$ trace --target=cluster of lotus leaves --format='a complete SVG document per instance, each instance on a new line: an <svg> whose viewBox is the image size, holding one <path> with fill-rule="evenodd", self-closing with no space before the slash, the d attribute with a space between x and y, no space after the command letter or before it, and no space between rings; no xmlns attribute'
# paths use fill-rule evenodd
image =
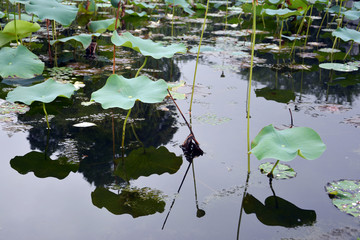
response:
<svg viewBox="0 0 360 240"><path fill-rule="evenodd" d="M306 127L295 127L283 130L276 130L272 124L263 128L251 143L251 149L248 153L252 153L260 160L267 158L271 158L283 161L291 161L298 155L307 160L313 160L321 156L326 148L319 135L313 129Z"/></svg>

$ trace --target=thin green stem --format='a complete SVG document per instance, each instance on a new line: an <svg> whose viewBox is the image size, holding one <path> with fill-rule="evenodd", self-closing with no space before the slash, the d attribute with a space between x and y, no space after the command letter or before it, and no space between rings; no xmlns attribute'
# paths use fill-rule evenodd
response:
<svg viewBox="0 0 360 240"><path fill-rule="evenodd" d="M147 61L148 57L146 55L144 62L140 68L138 70L135 76L135 79L139 74L141 70L142 70L145 65Z"/></svg>
<svg viewBox="0 0 360 240"><path fill-rule="evenodd" d="M205 14L204 20L202 28L202 32L201 35L198 49L196 62L194 76L193 81L192 92L191 96L189 112L191 116L192 107L194 92L196 77L198 64L200 51L202 41L205 28L206 24L206 20L209 7L209 0L207 0L207 4Z"/></svg>
<svg viewBox="0 0 360 240"><path fill-rule="evenodd" d="M48 116L45 106L45 103L43 103L43 111L44 111L47 124L48 129L50 129L49 123Z"/></svg>
<svg viewBox="0 0 360 240"><path fill-rule="evenodd" d="M309 32L309 29L312 22L311 15L312 17L313 5L311 5L309 17L309 22L307 27L307 31L306 33L304 46L306 46Z"/></svg>
<svg viewBox="0 0 360 240"><path fill-rule="evenodd" d="M248 86L247 103L247 140L248 160L248 173L250 173L250 125L250 103L251 89L254 60L254 54L256 35L256 4L255 0L253 0L253 12L252 37L251 60Z"/></svg>
<svg viewBox="0 0 360 240"><path fill-rule="evenodd" d="M277 160L269 174L271 176L273 176L273 172L276 166L278 165L279 161L280 160Z"/></svg>
<svg viewBox="0 0 360 240"><path fill-rule="evenodd" d="M173 0L172 19L171 35L172 39L174 36L174 23L175 9L175 0Z"/></svg>
<svg viewBox="0 0 360 240"><path fill-rule="evenodd" d="M296 35L298 36L299 35L304 24L305 18L307 13L309 9L309 6L304 13L302 20L300 24ZM295 39L292 46L290 54L291 56L296 43L296 37Z"/></svg>
<svg viewBox="0 0 360 240"><path fill-rule="evenodd" d="M131 112L131 108L130 108L124 121L123 125L122 140L121 146L122 150L122 155L124 158L124 150L125 134L126 124L128 119Z"/></svg>
<svg viewBox="0 0 360 240"><path fill-rule="evenodd" d="M330 59L331 57L331 64L333 61L333 52L337 41L338 37L335 37L335 38L332 48L331 53L330 57L331 55Z"/></svg>
<svg viewBox="0 0 360 240"><path fill-rule="evenodd" d="M343 60L345 61L345 60L349 54L352 49L354 41L352 41L351 45L345 56Z"/></svg>
<svg viewBox="0 0 360 240"><path fill-rule="evenodd" d="M16 24L17 20L16 19L16 14L14 9L14 21L15 35L17 45L19 45L17 33L17 28Z"/></svg>

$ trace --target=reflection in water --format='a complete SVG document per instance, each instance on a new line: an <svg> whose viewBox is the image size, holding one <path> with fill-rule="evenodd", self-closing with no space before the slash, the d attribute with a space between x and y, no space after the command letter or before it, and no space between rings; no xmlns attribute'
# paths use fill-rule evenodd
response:
<svg viewBox="0 0 360 240"><path fill-rule="evenodd" d="M142 216L150 215L158 212L162 213L165 208L165 204L162 193L158 190L154 190L147 188L123 188L119 194L114 193L107 189L102 187L97 187L91 194L92 202L96 207L101 208L105 207L108 211L116 215L129 214L135 218Z"/></svg>
<svg viewBox="0 0 360 240"><path fill-rule="evenodd" d="M271 226L281 226L291 228L306 225L311 225L315 223L316 219L316 214L314 210L306 210L299 208L293 204L279 197L275 196L270 196L265 200L265 204L263 204L253 196L250 194L246 194L243 205L245 213L250 214L255 213L260 222L266 225Z"/></svg>

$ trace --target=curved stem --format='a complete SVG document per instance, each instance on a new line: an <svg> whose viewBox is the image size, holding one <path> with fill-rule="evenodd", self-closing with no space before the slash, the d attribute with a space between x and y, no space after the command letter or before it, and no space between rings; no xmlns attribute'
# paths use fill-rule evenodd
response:
<svg viewBox="0 0 360 240"><path fill-rule="evenodd" d="M48 116L45 106L45 103L43 103L43 111L44 111L47 124L48 129L50 129L49 123Z"/></svg>
<svg viewBox="0 0 360 240"><path fill-rule="evenodd" d="M278 165L279 161L280 160L277 160L272 169L268 175L272 177L270 178L273 178L273 172L276 166Z"/></svg>
<svg viewBox="0 0 360 240"><path fill-rule="evenodd" d="M140 72L143 68L145 65L147 61L148 57L146 55L144 62L140 68L138 70L135 76L135 78L138 77L138 76Z"/></svg>
<svg viewBox="0 0 360 240"><path fill-rule="evenodd" d="M202 31L199 44L197 55L195 69L193 81L192 91L190 103L189 113L191 114L192 108L193 98L194 94L194 90L196 77L197 69L199 58L200 50L202 41L205 28L206 24L206 20L209 7L209 0L207 0L207 4L205 14L204 20L202 28Z"/></svg>

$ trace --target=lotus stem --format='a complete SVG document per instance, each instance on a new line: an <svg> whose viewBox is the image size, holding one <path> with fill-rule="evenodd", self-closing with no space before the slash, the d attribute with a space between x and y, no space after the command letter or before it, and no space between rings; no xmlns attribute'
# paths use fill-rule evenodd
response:
<svg viewBox="0 0 360 240"><path fill-rule="evenodd" d="M313 8L313 4L310 9L309 19L309 23L307 27L307 30L305 40L304 46L306 46L307 42L308 35L310 26L312 22L312 19L311 19Z"/></svg>
<svg viewBox="0 0 360 240"><path fill-rule="evenodd" d="M227 28L227 22L228 8L228 0L226 0L226 5L225 20L225 27L224 29L226 32Z"/></svg>
<svg viewBox="0 0 360 240"><path fill-rule="evenodd" d="M138 77L139 74L141 70L142 70L146 63L148 58L148 56L146 56L144 62L140 68L138 70L135 76L135 78Z"/></svg>
<svg viewBox="0 0 360 240"><path fill-rule="evenodd" d="M53 40L55 40L56 36L56 24L55 20L53 20L52 29L53 30L52 33Z"/></svg>
<svg viewBox="0 0 360 240"><path fill-rule="evenodd" d="M331 55L330 59L331 57L331 64L333 61L333 51L335 47L338 37L335 37L335 38L332 48L331 53L330 57Z"/></svg>
<svg viewBox="0 0 360 240"><path fill-rule="evenodd" d="M192 92L191 96L189 112L191 116L194 92L196 77L197 69L199 58L200 50L202 41L205 28L206 24L206 20L209 7L209 0L207 0L207 4L205 14L204 21L203 23L201 35L198 49L196 61L195 69L193 81Z"/></svg>
<svg viewBox="0 0 360 240"><path fill-rule="evenodd" d="M253 0L253 16L252 33L251 58L250 69L248 86L247 103L247 140L248 160L248 173L250 173L250 125L250 102L251 92L252 76L253 72L254 54L256 35L256 4L255 0Z"/></svg>
<svg viewBox="0 0 360 240"><path fill-rule="evenodd" d="M119 12L121 4L120 4L121 2L121 0L118 4L117 12L116 13L115 25L115 29L116 31L118 27L117 25L119 17ZM113 48L113 74L115 74L115 59L116 47L114 43Z"/></svg>
<svg viewBox="0 0 360 240"><path fill-rule="evenodd" d="M352 40L351 45L345 56L343 60L345 61L345 60L349 54L352 49L354 41L353 42Z"/></svg>
<svg viewBox="0 0 360 240"><path fill-rule="evenodd" d="M271 180L273 177L273 172L276 166L278 165L279 161L280 160L277 160L272 169L268 174L268 176Z"/></svg>
<svg viewBox="0 0 360 240"><path fill-rule="evenodd" d="M19 45L17 33L17 28L16 23L17 19L16 21L16 14L14 9L14 21L15 35L17 45Z"/></svg>
<svg viewBox="0 0 360 240"><path fill-rule="evenodd" d="M131 123L131 127L134 135L137 141L141 144L144 149L145 149L145 146L142 141L141 141L136 133L133 123Z"/></svg>
<svg viewBox="0 0 360 240"><path fill-rule="evenodd" d="M21 7L19 2L18 4L18 10L19 20L21 20Z"/></svg>
<svg viewBox="0 0 360 240"><path fill-rule="evenodd" d="M124 158L124 150L125 134L126 124L128 119L131 112L131 107L128 111L128 112L123 124L122 139L122 145L121 143L122 151L122 155Z"/></svg>
<svg viewBox="0 0 360 240"><path fill-rule="evenodd" d="M172 22L171 35L172 39L174 36L174 22L175 8L175 0L173 0L173 7L172 11L173 9L172 14Z"/></svg>
<svg viewBox="0 0 360 240"><path fill-rule="evenodd" d="M46 110L45 103L43 103L43 111L44 111L47 124L48 129L50 129L48 117L48 114Z"/></svg>
<svg viewBox="0 0 360 240"><path fill-rule="evenodd" d="M243 196L242 198L240 211L238 224L237 233L237 238L235 239L239 240L240 238L240 230L242 215L243 209L243 205L245 197L247 194L249 183L250 174L248 171L246 180L245 184Z"/></svg>
<svg viewBox="0 0 360 240"><path fill-rule="evenodd" d="M320 32L325 19L328 13L328 7L324 15L320 25L319 28L318 32L317 33L316 38L317 40Z"/></svg>
<svg viewBox="0 0 360 240"><path fill-rule="evenodd" d="M306 15L309 9L308 7L304 13L302 20L300 24L296 35L299 35L304 23ZM290 55L292 55L293 50L295 46L296 41L296 37L295 39L292 46L291 50Z"/></svg>

